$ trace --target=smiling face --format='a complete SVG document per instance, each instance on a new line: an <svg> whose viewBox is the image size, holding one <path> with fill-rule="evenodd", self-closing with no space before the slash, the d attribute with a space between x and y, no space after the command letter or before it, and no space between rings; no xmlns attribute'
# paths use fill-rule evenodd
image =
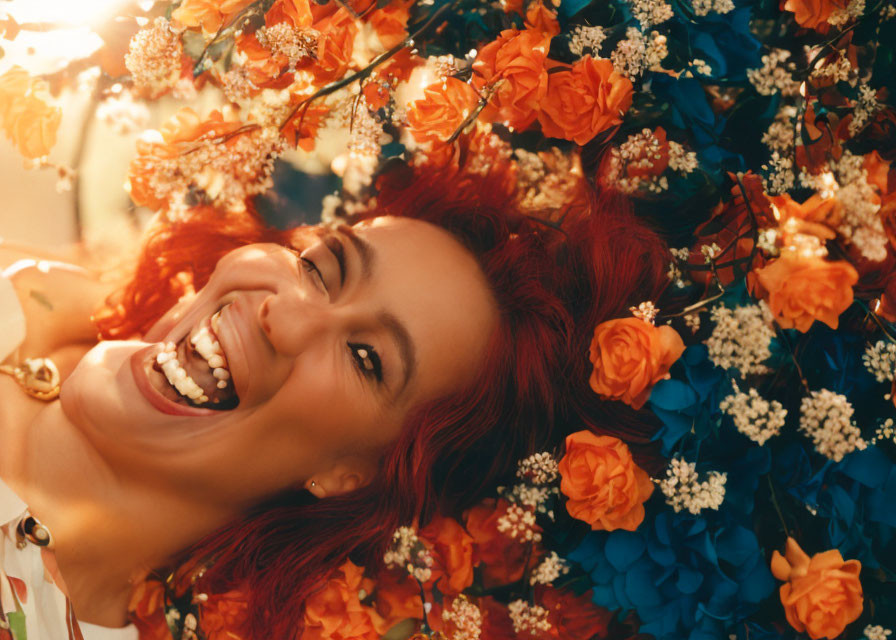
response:
<svg viewBox="0 0 896 640"><path fill-rule="evenodd" d="M396 438L411 408L464 389L479 371L490 337L497 326L498 312L483 275L473 256L445 231L422 221L383 217L351 227L303 233L301 253L273 244L251 245L229 253L218 264L208 284L196 296L175 306L145 335L145 341L105 342L91 350L62 388L63 409L112 467L208 500L221 500L241 508L288 487L308 486L313 478L317 495L337 494L366 482L375 471L378 456Z"/></svg>

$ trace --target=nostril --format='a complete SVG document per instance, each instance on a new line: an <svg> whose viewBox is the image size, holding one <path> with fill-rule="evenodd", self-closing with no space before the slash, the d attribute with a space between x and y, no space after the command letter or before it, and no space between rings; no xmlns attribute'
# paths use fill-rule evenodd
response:
<svg viewBox="0 0 896 640"><path fill-rule="evenodd" d="M269 296L262 302L259 308L258 315L260 325L266 334L270 335L271 331L270 323L269 322L270 306L271 297Z"/></svg>

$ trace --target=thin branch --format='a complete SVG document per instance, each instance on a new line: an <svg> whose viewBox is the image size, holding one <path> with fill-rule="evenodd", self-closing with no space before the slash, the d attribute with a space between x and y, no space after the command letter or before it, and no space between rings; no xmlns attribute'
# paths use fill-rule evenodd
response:
<svg viewBox="0 0 896 640"><path fill-rule="evenodd" d="M454 0L448 4L442 6L431 15L420 28L392 48L376 57L368 66L340 80L331 83L318 90L297 104L279 127L281 131L287 127L289 123L302 108L302 120L310 103L319 98L333 93L357 80L368 77L379 66L407 47L412 45L413 41L423 33L439 19L452 10L459 0Z"/></svg>
<svg viewBox="0 0 896 640"><path fill-rule="evenodd" d="M447 145L453 143L463 131L474 122L482 111L487 105L489 100L494 93L496 89L503 80L500 80L481 94L477 106L463 121L446 141Z"/></svg>

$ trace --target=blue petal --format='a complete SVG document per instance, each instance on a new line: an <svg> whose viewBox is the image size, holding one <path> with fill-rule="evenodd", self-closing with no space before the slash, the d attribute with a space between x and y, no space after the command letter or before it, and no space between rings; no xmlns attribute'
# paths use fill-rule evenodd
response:
<svg viewBox="0 0 896 640"><path fill-rule="evenodd" d="M608 561L617 571L622 572L627 571L630 565L644 554L645 548L645 542L641 535L633 532L623 531L614 531L610 535L605 545L604 553Z"/></svg>

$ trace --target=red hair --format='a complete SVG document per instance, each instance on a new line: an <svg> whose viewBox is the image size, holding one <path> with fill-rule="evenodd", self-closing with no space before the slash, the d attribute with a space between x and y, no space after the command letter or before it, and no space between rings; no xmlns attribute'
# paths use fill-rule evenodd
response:
<svg viewBox="0 0 896 640"><path fill-rule="evenodd" d="M323 579L348 558L361 566L377 568L395 528L418 520L423 525L437 512L458 516L514 471L517 460L538 451L556 449L566 434L585 427L625 439L647 470L656 470L649 441L656 425L622 403L602 402L589 387L588 347L594 327L602 321L627 314L629 306L658 297L664 284L667 253L662 241L634 217L625 201L615 195L587 193L582 203L566 212L562 224L545 224L517 210L506 174L444 176L436 172L411 173L409 169L381 175L376 206L365 216L396 215L426 220L451 232L476 256L500 308L500 327L492 338L481 373L464 391L417 408L409 417L397 441L383 454L382 471L371 484L346 495L314 501L305 491L281 494L205 539L188 552L190 556L216 559L205 577L212 589L245 588L250 602L249 638L293 638L301 628L303 600L323 583ZM106 338L145 331L189 286L202 287L219 257L239 245L259 241L286 241L289 233L270 229L249 217L214 220L212 211L204 210L191 220L156 229L144 250L134 280L97 322Z"/></svg>

